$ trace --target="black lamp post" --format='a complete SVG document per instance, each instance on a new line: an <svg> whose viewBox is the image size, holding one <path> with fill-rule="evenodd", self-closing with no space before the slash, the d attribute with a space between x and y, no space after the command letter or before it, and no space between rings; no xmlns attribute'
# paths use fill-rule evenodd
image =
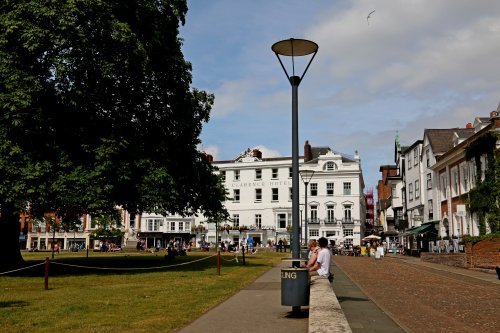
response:
<svg viewBox="0 0 500 333"><path fill-rule="evenodd" d="M307 209L308 205L307 198L307 188L315 172L314 170L300 170L299 172L302 180L305 185L305 218L304 223L305 235L304 240L306 245L307 245L308 239L308 220Z"/></svg>
<svg viewBox="0 0 500 333"><path fill-rule="evenodd" d="M272 45L272 50L276 55L292 87L292 230L293 240L291 245L292 255L292 259L300 259L299 228L299 165L298 158L299 154L298 133L298 87L308 69L318 50L318 45L312 41L301 39L295 39L291 38L277 42ZM294 57L307 56L313 54L301 76L295 76L295 64ZM289 75L280 57L285 56L291 57L292 63L292 76ZM293 265L297 267L301 264L298 261Z"/></svg>

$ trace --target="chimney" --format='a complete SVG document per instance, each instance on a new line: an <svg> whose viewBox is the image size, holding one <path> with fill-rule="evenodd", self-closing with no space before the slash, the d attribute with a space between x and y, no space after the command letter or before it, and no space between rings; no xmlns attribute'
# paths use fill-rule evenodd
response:
<svg viewBox="0 0 500 333"><path fill-rule="evenodd" d="M253 149L253 157L258 159L262 159L262 152L258 149Z"/></svg>
<svg viewBox="0 0 500 333"><path fill-rule="evenodd" d="M472 122L471 124L470 122L466 124L466 129L472 129L473 127Z"/></svg>
<svg viewBox="0 0 500 333"><path fill-rule="evenodd" d="M311 146L308 141L307 139L304 146L304 162L308 162L308 161L312 160L312 150Z"/></svg>
<svg viewBox="0 0 500 333"><path fill-rule="evenodd" d="M209 154L205 154L206 157L208 162L211 163L213 162L213 156Z"/></svg>
<svg viewBox="0 0 500 333"><path fill-rule="evenodd" d="M490 114L490 119L498 117L499 113L498 111L491 111ZM500 106L499 107L500 109Z"/></svg>

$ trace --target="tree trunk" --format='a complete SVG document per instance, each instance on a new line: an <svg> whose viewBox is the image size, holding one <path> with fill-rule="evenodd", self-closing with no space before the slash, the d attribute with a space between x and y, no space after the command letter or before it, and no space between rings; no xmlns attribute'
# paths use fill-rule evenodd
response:
<svg viewBox="0 0 500 333"><path fill-rule="evenodd" d="M19 214L18 210L12 205L4 202L1 207L0 216L0 229L3 237L0 243L0 271L6 271L13 268L20 267L25 263L21 255L20 249L19 238L20 233Z"/></svg>

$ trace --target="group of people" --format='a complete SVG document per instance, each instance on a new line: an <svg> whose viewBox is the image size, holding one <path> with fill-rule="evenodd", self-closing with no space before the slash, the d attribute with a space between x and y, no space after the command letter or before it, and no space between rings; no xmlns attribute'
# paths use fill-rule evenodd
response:
<svg viewBox="0 0 500 333"><path fill-rule="evenodd" d="M317 275L321 277L326 278L332 283L334 277L330 270L330 266L332 258L332 253L328 247L328 239L322 237L317 240L309 240L308 245L309 252L308 255L308 261L305 268L308 268L310 276Z"/></svg>

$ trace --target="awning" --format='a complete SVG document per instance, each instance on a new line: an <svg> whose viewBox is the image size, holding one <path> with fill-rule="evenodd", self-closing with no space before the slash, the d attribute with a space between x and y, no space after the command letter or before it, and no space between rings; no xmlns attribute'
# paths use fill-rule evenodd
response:
<svg viewBox="0 0 500 333"><path fill-rule="evenodd" d="M434 228L434 223L427 223L420 226L411 228L406 231L405 235L411 235L422 234L431 231L436 231Z"/></svg>

